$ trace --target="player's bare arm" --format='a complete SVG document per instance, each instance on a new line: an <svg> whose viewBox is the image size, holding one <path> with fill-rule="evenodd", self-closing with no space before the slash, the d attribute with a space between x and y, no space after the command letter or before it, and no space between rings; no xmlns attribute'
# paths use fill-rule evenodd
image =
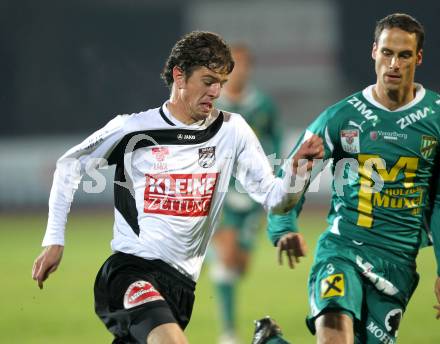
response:
<svg viewBox="0 0 440 344"><path fill-rule="evenodd" d="M58 245L52 245L44 248L42 252L36 259L34 262L32 270L32 278L37 281L39 288L43 290L43 283L49 276L52 273L57 269L61 261L63 253L64 246Z"/></svg>
<svg viewBox="0 0 440 344"><path fill-rule="evenodd" d="M277 244L277 249L278 261L279 265L283 265L283 256L286 255L289 268L294 269L296 264L300 262L300 257L306 257L307 247L306 242L302 235L303 234L291 232L283 235L279 240Z"/></svg>

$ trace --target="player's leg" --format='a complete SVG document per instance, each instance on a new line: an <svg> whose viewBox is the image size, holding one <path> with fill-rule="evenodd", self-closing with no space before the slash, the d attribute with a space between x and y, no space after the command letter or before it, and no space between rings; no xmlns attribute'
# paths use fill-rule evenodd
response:
<svg viewBox="0 0 440 344"><path fill-rule="evenodd" d="M213 245L215 253L214 257L214 261L211 265L211 276L215 284L220 306L220 311L223 323L223 334L219 343L237 343L236 328L236 293L240 279L246 272L248 268L252 250L256 235L256 230L259 226L261 217L261 209L254 207L246 211L236 211L229 206L225 206L223 216L223 225L214 236Z"/></svg>
<svg viewBox="0 0 440 344"><path fill-rule="evenodd" d="M354 342L353 323L352 317L348 315L341 312L328 312L317 317L315 321L317 344L329 344L336 343L347 344L351 344Z"/></svg>
<svg viewBox="0 0 440 344"><path fill-rule="evenodd" d="M386 259L382 259L378 257L370 257L363 260L363 266L367 265L371 272L377 274L371 278L375 283L370 282L365 285L365 296L366 304L359 330L357 334L359 343L377 344L384 343L396 343L400 322L404 313L409 300L418 283L419 278L414 268L409 267L404 264L393 263Z"/></svg>
<svg viewBox="0 0 440 344"><path fill-rule="evenodd" d="M274 320L268 316L263 318L255 321L255 327L253 336L252 340L252 344L289 344L289 342L284 339L280 328Z"/></svg>
<svg viewBox="0 0 440 344"><path fill-rule="evenodd" d="M110 332L114 334L116 343L143 343L147 342L160 343L170 343L175 344L187 343L183 330L189 321L194 300L194 282L190 280L168 265L160 261L150 261L122 253L117 253L108 259L99 272L95 284L95 310Z"/></svg>
<svg viewBox="0 0 440 344"><path fill-rule="evenodd" d="M150 332L147 338L147 343L150 344L189 344L181 328L177 324L169 323L168 324L164 324L156 327Z"/></svg>
<svg viewBox="0 0 440 344"><path fill-rule="evenodd" d="M348 343L352 344L354 339L354 330L355 322L361 319L364 294L363 293L363 281L356 267L350 259L351 253L349 248L338 243L332 241L328 239L319 241L314 264L311 270L309 278L309 299L311 310L311 314L307 320L307 324L311 332L317 336L317 343Z"/></svg>
<svg viewBox="0 0 440 344"><path fill-rule="evenodd" d="M214 252L210 266L210 274L214 284L218 300L222 324L222 334L220 340L221 343L234 343L236 335L236 308L236 289L240 276L240 272L238 263L240 255L237 237L237 230L233 227L220 227L213 240Z"/></svg>

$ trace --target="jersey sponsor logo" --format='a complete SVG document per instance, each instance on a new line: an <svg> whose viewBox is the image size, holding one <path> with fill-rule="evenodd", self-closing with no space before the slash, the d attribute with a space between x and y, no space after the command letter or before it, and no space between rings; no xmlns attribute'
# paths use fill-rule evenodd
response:
<svg viewBox="0 0 440 344"><path fill-rule="evenodd" d="M424 192L424 187L419 186L412 188L388 188L383 190L383 192L379 192L373 193L372 203L374 207L386 208L401 209L412 209L412 214L415 215L419 214L423 204Z"/></svg>
<svg viewBox="0 0 440 344"><path fill-rule="evenodd" d="M390 335L397 338L397 334L401 318L403 313L401 309L392 309L392 310L388 312L385 318L385 326Z"/></svg>
<svg viewBox="0 0 440 344"><path fill-rule="evenodd" d="M360 148L359 131L358 129L354 129L350 130L341 130L340 135L341 141L342 149L348 153L350 153L355 154L360 152Z"/></svg>
<svg viewBox="0 0 440 344"><path fill-rule="evenodd" d="M388 344L394 344L395 340L384 330L379 327L374 321L370 321L370 322L367 327L367 330L377 338L381 343Z"/></svg>
<svg viewBox="0 0 440 344"><path fill-rule="evenodd" d="M321 298L326 298L340 296L344 296L345 294L344 275L342 274L334 274L324 278L321 282Z"/></svg>
<svg viewBox="0 0 440 344"><path fill-rule="evenodd" d="M201 173L197 174L146 174L146 185L144 195L144 212L176 216L192 217L207 216L209 213L213 196L218 178L219 173Z"/></svg>
<svg viewBox="0 0 440 344"><path fill-rule="evenodd" d="M158 300L164 300L160 293L152 286L152 284L146 281L136 281L129 286L124 295L124 308L128 309L150 302Z"/></svg>
<svg viewBox="0 0 440 344"><path fill-rule="evenodd" d="M367 107L367 105L359 99L354 96L347 101L347 102L353 106L357 111L359 111L362 116L367 120L372 122L373 128L379 121L379 119L377 115L373 115L373 111Z"/></svg>
<svg viewBox="0 0 440 344"><path fill-rule="evenodd" d="M408 134L404 133L399 133L395 131L383 131L380 130L376 131L371 131L370 134L370 139L375 142L378 138L382 138L385 140L391 140L396 141L400 139L404 139L405 141L408 137Z"/></svg>
<svg viewBox="0 0 440 344"><path fill-rule="evenodd" d="M213 166L215 162L216 158L215 153L215 148L213 145L212 147L208 147L200 148L199 151L199 157L198 162L201 167L205 168L209 168Z"/></svg>
<svg viewBox="0 0 440 344"><path fill-rule="evenodd" d="M426 159L430 158L435 151L437 144L438 143L436 138L431 136L423 135L422 136L420 151L423 157Z"/></svg>
<svg viewBox="0 0 440 344"><path fill-rule="evenodd" d="M421 204L423 196L418 197L417 192L423 193L423 189L420 189L414 186L414 180L419 163L419 158L415 157L407 157L401 156L391 168L387 169L387 162L378 155L366 154L359 154L357 158L359 162L359 167L358 171L360 188L358 195L359 199L358 208L358 216L357 225L362 227L371 228L373 224L373 206L400 208L412 208L411 212L414 216L422 210ZM402 183L404 188L396 188L396 183ZM381 191L386 186L385 191Z"/></svg>
<svg viewBox="0 0 440 344"><path fill-rule="evenodd" d="M429 107L425 107L422 109L420 109L415 112L405 116L397 120L396 123L401 127L399 128L404 129L410 125L422 119L427 117L430 114L434 114L435 112L434 110Z"/></svg>

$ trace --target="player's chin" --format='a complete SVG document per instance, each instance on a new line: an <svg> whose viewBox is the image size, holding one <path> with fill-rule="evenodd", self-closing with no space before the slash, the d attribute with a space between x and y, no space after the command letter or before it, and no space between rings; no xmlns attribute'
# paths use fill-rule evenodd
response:
<svg viewBox="0 0 440 344"><path fill-rule="evenodd" d="M198 121L205 120L210 115L211 111L208 112L204 111L199 111L193 115L193 118L197 120Z"/></svg>
<svg viewBox="0 0 440 344"><path fill-rule="evenodd" d="M201 119L204 118L208 117L211 113L213 108L211 105L211 107L207 106L203 106L198 109L198 113L197 114Z"/></svg>

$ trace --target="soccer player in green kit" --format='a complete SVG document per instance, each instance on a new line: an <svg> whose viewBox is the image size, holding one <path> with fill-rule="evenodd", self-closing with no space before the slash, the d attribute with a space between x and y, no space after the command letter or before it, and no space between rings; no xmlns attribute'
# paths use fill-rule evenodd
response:
<svg viewBox="0 0 440 344"><path fill-rule="evenodd" d="M309 278L309 298L311 313L307 319L307 324L312 333L316 333L318 343L395 343L399 322L418 283L415 259L427 236L426 227L430 227L440 273L440 188L438 184L440 125L440 95L414 82L416 68L422 63L424 34L423 26L409 15L396 13L381 19L376 26L372 52L377 78L376 83L326 109L306 130L301 142L313 133L322 137L325 145L325 159L332 159L332 171L334 176L327 230L320 236ZM298 234L296 220L303 202L286 215L269 215L268 235L278 247L279 255L293 256L295 249L293 238ZM435 283L436 297L440 304L440 278ZM440 315L440 306L436 304L437 319Z"/></svg>

